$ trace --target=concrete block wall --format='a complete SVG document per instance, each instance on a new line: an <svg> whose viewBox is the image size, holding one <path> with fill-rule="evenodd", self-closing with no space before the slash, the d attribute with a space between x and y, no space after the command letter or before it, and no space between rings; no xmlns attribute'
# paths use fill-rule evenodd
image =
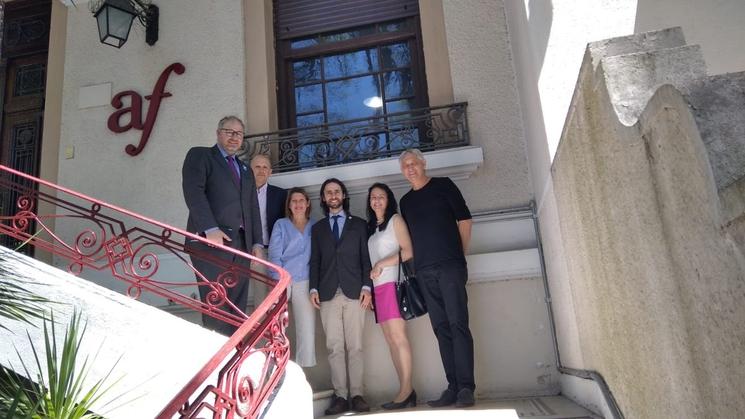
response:
<svg viewBox="0 0 745 419"><path fill-rule="evenodd" d="M744 137L737 135L745 124L726 115L743 114L741 75L727 75L718 83L707 77L698 47L660 43L660 39L684 38L675 30L619 38L612 43L623 47L609 50L607 41L589 44L551 173L559 231L547 237L546 247L562 248L567 274L549 276L553 287L570 288L582 354L570 367L593 369L603 374L626 417L663 418L745 417L745 370L742 366L745 349L745 298L742 236L743 198Z"/></svg>

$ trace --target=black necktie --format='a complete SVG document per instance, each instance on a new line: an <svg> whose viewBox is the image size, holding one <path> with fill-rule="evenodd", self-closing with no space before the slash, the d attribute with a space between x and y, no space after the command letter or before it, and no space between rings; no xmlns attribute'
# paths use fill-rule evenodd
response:
<svg viewBox="0 0 745 419"><path fill-rule="evenodd" d="M339 219L340 215L333 215L332 217L333 219L332 232L337 242L338 242L340 238L338 222L338 217Z"/></svg>

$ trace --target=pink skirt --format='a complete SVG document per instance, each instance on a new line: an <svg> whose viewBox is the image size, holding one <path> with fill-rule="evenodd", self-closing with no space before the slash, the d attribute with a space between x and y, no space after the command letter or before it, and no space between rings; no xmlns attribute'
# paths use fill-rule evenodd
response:
<svg viewBox="0 0 745 419"><path fill-rule="evenodd" d="M400 313L397 300L395 286L395 282L390 282L374 287L375 306L376 320L378 324L393 319L402 319Z"/></svg>

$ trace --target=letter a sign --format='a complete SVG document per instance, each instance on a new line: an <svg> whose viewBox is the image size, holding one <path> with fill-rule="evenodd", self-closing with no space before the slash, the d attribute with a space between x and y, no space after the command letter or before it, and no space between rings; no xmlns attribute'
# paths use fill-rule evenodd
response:
<svg viewBox="0 0 745 419"><path fill-rule="evenodd" d="M113 132L118 133L122 133L134 128L142 131L141 139L137 146L130 144L125 147L125 152L131 156L137 156L144 148L152 131L159 110L161 99L172 96L170 92L165 92L166 83L171 73L174 72L179 75L184 73L185 67L180 63L174 63L169 66L162 72L157 81L151 95L145 96L144 99L150 102L144 124L142 123L143 99L138 93L131 90L121 92L115 95L111 102L112 106L117 109L108 119L107 126ZM120 118L126 114L130 115L129 123L123 126L120 123ZM129 96L130 102L130 107L125 107L121 99Z"/></svg>

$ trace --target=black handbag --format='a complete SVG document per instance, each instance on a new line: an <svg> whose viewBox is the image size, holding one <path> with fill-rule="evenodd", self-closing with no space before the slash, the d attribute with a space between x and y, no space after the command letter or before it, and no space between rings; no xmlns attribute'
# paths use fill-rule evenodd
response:
<svg viewBox="0 0 745 419"><path fill-rule="evenodd" d="M400 252L399 254L399 263L404 272L403 279L401 277L401 269L399 269L398 279L396 283L396 292L398 304L401 316L405 320L410 320L423 315L427 313L427 309L423 294L415 275L409 264L412 261L402 262Z"/></svg>

